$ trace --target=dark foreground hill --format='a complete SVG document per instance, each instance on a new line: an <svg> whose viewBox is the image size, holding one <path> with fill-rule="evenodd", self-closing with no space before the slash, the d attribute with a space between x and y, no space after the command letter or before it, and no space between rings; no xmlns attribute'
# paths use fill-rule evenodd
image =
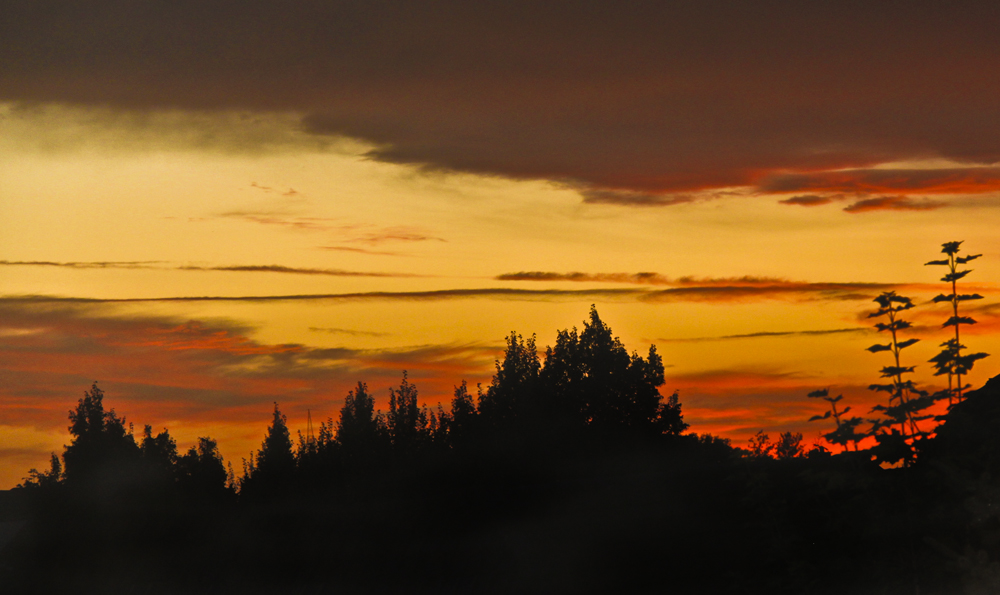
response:
<svg viewBox="0 0 1000 595"><path fill-rule="evenodd" d="M864 453L832 456L818 451L794 459L749 458L719 439L689 435L654 443L582 446L579 450L449 453L341 475L334 481L279 490L254 499L194 499L139 482L86 491L63 487L3 494L0 522L27 521L0 554L0 580L19 593L97 592L114 593L796 593L835 594L1000 592L1000 486L996 468L1000 460L1000 378L995 378L955 407L911 468L882 469Z"/></svg>

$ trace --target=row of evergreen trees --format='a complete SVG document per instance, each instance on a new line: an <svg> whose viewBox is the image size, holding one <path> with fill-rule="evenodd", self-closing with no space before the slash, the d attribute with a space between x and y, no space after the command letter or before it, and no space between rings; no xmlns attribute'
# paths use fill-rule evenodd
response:
<svg viewBox="0 0 1000 595"><path fill-rule="evenodd" d="M363 381L348 393L337 418L322 422L316 435L310 429L294 445L285 417L275 403L272 420L260 449L244 461L242 477L237 478L223 463L215 441L206 437L181 456L167 429L154 436L148 425L137 441L130 424L103 406L103 391L94 384L70 414L72 441L60 458L53 454L49 472L32 469L22 485L29 488L63 483L78 486L128 482L171 484L184 493L223 497L239 492L247 497L266 496L295 485L325 484L342 475L454 454L528 453L538 448L553 452L627 443L661 441L680 434L687 428L676 393L664 400L658 390L664 383L664 366L653 345L645 358L634 352L630 354L593 307L583 329L559 330L554 346L547 347L542 361L533 339L511 333L490 385L471 395L465 380L456 388L449 409L420 407L417 388L404 373L400 385L390 389L389 412L376 411L375 400Z"/></svg>

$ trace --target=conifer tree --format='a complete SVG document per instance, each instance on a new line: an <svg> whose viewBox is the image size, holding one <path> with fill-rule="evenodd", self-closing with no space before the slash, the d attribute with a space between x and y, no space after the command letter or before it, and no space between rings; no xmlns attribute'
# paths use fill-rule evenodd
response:
<svg viewBox="0 0 1000 595"><path fill-rule="evenodd" d="M381 413L375 411L374 398L368 393L367 384L358 381L357 387L348 393L336 424L336 443L345 463L352 465L362 465L379 455L387 435L385 420Z"/></svg>
<svg viewBox="0 0 1000 595"><path fill-rule="evenodd" d="M429 421L426 410L420 408L417 401L418 393L416 386L408 382L407 373L404 369L402 380L398 389L390 388L389 413L387 417L387 427L390 440L394 448L399 452L412 451L419 447L427 437Z"/></svg>
<svg viewBox="0 0 1000 595"><path fill-rule="evenodd" d="M478 412L473 398L468 391L467 383L464 379L460 385L455 388L451 405L451 411L446 420L447 430L449 442L456 448L466 447L476 436L478 419Z"/></svg>
<svg viewBox="0 0 1000 595"><path fill-rule="evenodd" d="M274 403L272 422L268 429L260 450L258 451L255 464L255 477L259 477L261 482L270 486L276 486L288 481L295 468L295 461L292 449L292 443L287 425L287 417L280 412L277 403Z"/></svg>

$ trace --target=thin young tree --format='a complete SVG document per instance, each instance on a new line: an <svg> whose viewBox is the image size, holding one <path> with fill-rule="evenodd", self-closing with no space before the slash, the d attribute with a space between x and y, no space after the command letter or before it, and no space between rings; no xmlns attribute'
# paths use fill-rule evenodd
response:
<svg viewBox="0 0 1000 595"><path fill-rule="evenodd" d="M963 240L943 243L941 253L947 255L947 259L929 261L925 265L947 266L949 271L941 280L951 285L951 294L939 294L932 301L936 303L948 302L952 307L952 315L942 326L954 326L955 337L941 344L942 350L939 354L930 360L938 371L934 375L947 375L949 384L947 394L950 406L956 401L961 402L964 389L969 387L962 384L962 377L968 374L977 360L987 357L987 353L978 353L962 355L962 351L966 347L960 343L960 325L965 324L976 324L975 320L970 317L959 315L959 302L983 299L979 293L967 294L959 294L957 290L957 281L969 274L973 269L959 270L959 266L981 257L981 254L962 256L958 255Z"/></svg>
<svg viewBox="0 0 1000 595"><path fill-rule="evenodd" d="M839 445L846 451L850 443L854 443L854 450L858 452L858 441L864 436L857 433L857 427L863 422L862 418L854 417L842 419L851 409L850 405L838 411L837 405L843 398L843 394L835 397L830 397L828 388L811 392L807 396L811 398L820 398L830 403L831 408L822 415L816 415L810 418L809 422L833 418L836 424L836 429L823 435L823 438L832 444Z"/></svg>
<svg viewBox="0 0 1000 595"><path fill-rule="evenodd" d="M926 432L920 430L918 423L932 416L920 414L933 402L927 394L916 387L912 380L904 380L903 376L914 372L915 366L902 366L900 360L902 350L918 342L915 338L900 341L899 332L912 326L909 322L899 317L899 313L914 307L911 298L897 295L893 290L882 294L873 300L880 306L876 312L869 314L869 318L887 317L888 322L877 322L875 327L879 332L888 331L892 339L886 344L876 344L866 349L873 353L887 351L891 353L894 359L894 365L881 368L881 377L892 380L890 384L871 384L868 389L889 394L888 406L876 405L872 411L879 411L887 417L889 421L875 420L871 433L876 434L885 426L899 425L899 434L905 442L926 436Z"/></svg>

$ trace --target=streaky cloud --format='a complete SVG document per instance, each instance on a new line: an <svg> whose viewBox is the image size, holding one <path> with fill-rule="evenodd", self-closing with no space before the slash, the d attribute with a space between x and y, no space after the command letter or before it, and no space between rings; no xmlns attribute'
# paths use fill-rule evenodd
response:
<svg viewBox="0 0 1000 595"><path fill-rule="evenodd" d="M262 272L309 275L348 277L389 277L393 278L404 277L427 277L423 275L404 273L370 272L335 269L327 269L292 267L280 265L235 265L233 266L185 266L177 267L178 270L197 271L251 272Z"/></svg>
<svg viewBox="0 0 1000 595"><path fill-rule="evenodd" d="M704 337L678 338L661 338L656 340L663 342L676 343L685 342L723 341L727 340L784 337L809 336L816 336L857 333L867 333L872 332L870 328L862 327L850 327L848 328L792 331L767 331L743 334L739 334Z"/></svg>
<svg viewBox="0 0 1000 595"><path fill-rule="evenodd" d="M901 169L886 168L858 169L779 174L766 177L758 186L760 191L776 193L809 191L872 194L975 194L1000 192L1000 167L957 167L953 168Z"/></svg>
<svg viewBox="0 0 1000 595"><path fill-rule="evenodd" d="M386 337L391 333L369 331L365 331L350 329L331 327L309 327L308 330L314 332L319 332L331 334L341 334L351 336Z"/></svg>
<svg viewBox="0 0 1000 595"><path fill-rule="evenodd" d="M808 207L825 205L830 203L834 200L831 196L813 195L799 195L784 200L778 201L782 204L803 206Z"/></svg>
<svg viewBox="0 0 1000 595"><path fill-rule="evenodd" d="M407 256L399 252L382 251L350 246L322 246L318 249L333 251L339 251L371 255L386 256Z"/></svg>
<svg viewBox="0 0 1000 595"><path fill-rule="evenodd" d="M267 302L280 301L325 300L431 300L477 298L489 298L530 299L568 297L625 297L641 295L648 292L640 289L532 290L505 288L488 288L484 289L455 289L401 292L362 292L315 294L266 295L258 296L180 296L133 298L99 298L35 295L5 296L0 297L0 303L65 303L69 304L106 303L227 301Z"/></svg>
<svg viewBox="0 0 1000 595"><path fill-rule="evenodd" d="M860 200L844 208L843 211L849 213L860 213L884 210L897 211L926 211L938 209L946 206L946 203L939 201L925 200L915 200L906 196L882 196Z"/></svg>
<svg viewBox="0 0 1000 595"><path fill-rule="evenodd" d="M424 275L408 273L379 272L299 267L292 267L281 265L231 265L206 266L194 265L173 265L163 261L106 261L84 262L28 261L14 261L0 260L0 266L44 266L75 269L143 269L189 271L248 272L276 273L346 277L380 277L391 278L414 277L428 277Z"/></svg>
<svg viewBox="0 0 1000 595"><path fill-rule="evenodd" d="M671 280L657 273L648 272L632 273L593 273L573 272L565 273L538 271L524 271L515 273L507 273L496 276L494 280L505 281L561 281L584 282L602 282L625 283L659 285L668 285L673 283Z"/></svg>
<svg viewBox="0 0 1000 595"><path fill-rule="evenodd" d="M18 261L0 260L0 266L37 266L54 267L76 269L107 269L111 268L126 269L139 269L162 268L155 265L161 265L164 261L111 261L69 262L47 261Z"/></svg>

